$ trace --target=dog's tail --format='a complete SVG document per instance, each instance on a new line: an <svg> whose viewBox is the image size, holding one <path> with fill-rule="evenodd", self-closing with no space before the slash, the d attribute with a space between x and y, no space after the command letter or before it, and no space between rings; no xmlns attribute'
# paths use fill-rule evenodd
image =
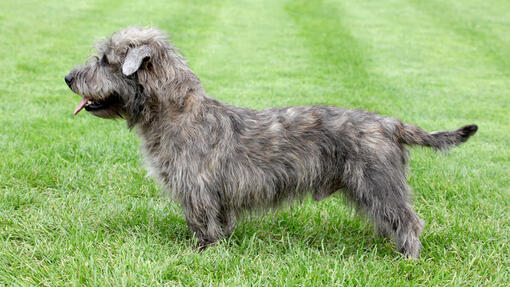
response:
<svg viewBox="0 0 510 287"><path fill-rule="evenodd" d="M418 145L431 147L437 150L448 150L450 147L459 145L465 142L478 131L478 126L473 124L464 126L454 131L442 131L430 133L414 125L402 123L402 127L398 129L397 136L401 142L410 145Z"/></svg>

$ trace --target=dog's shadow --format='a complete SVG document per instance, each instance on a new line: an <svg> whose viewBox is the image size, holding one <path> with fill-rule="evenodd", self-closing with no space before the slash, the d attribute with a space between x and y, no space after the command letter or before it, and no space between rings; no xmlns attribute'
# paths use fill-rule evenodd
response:
<svg viewBox="0 0 510 287"><path fill-rule="evenodd" d="M312 249L321 253L334 254L348 257L352 255L369 254L375 253L379 256L400 256L395 251L395 245L388 239L376 236L371 225L361 218L353 215L349 216L334 215L324 220L320 215L308 217L299 215L299 208L294 208L290 210L279 211L262 217L250 217L242 221L232 235L221 243L240 250L252 249L257 250L263 250L267 247L276 248L284 253L291 253L298 249Z"/></svg>
<svg viewBox="0 0 510 287"><path fill-rule="evenodd" d="M297 248L309 248L319 252L324 252L345 256L377 253L377 256L397 256L394 245L387 239L381 238L375 235L372 226L365 220L356 216L345 207L338 212L333 213L322 210L321 207L313 208L302 208L302 205L295 205L263 215L257 214L241 218L235 231L231 236L220 241L218 245L243 254L248 250L258 252L267 248L273 249L277 248L279 252L290 253ZM182 248L194 248L194 239L186 224L182 213L175 204L169 203L171 207L156 212L150 210L150 206L138 208L142 210L131 209L111 214L104 219L103 226L108 233L121 233L138 234L142 236L149 236L161 245L174 244ZM322 204L324 203L306 203L304 204Z"/></svg>

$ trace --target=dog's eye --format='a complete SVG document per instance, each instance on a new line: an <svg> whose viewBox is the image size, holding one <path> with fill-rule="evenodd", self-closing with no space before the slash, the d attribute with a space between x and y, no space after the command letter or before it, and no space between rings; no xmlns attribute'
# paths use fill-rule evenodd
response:
<svg viewBox="0 0 510 287"><path fill-rule="evenodd" d="M106 65L110 64L109 63L106 55L103 55L101 59L101 64Z"/></svg>

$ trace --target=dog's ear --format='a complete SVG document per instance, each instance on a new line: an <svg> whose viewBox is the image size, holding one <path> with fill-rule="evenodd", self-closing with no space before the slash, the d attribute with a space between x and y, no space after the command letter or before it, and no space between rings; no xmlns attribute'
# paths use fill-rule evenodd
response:
<svg viewBox="0 0 510 287"><path fill-rule="evenodd" d="M144 60L150 59L151 55L151 48L146 45L142 45L129 50L122 66L122 71L124 75L129 76L136 72L140 67Z"/></svg>

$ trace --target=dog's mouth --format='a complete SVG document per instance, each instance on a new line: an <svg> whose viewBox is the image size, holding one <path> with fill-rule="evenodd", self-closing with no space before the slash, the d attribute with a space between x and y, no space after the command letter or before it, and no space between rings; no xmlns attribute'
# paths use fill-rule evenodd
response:
<svg viewBox="0 0 510 287"><path fill-rule="evenodd" d="M119 103L119 95L114 92L113 94L101 100L95 100L88 98L84 97L76 108L73 114L74 115L78 114L84 107L86 111L90 112L94 112L108 109L113 105Z"/></svg>

